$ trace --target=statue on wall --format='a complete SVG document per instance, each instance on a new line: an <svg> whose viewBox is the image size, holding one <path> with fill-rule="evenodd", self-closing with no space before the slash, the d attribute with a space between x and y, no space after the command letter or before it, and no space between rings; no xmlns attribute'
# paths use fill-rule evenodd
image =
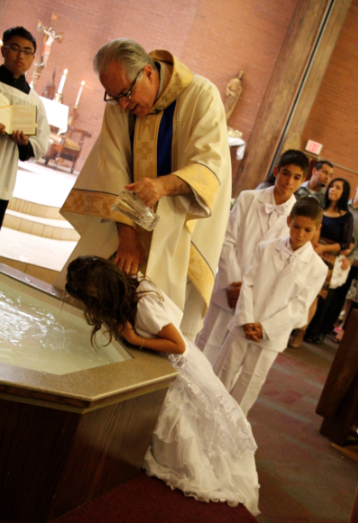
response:
<svg viewBox="0 0 358 523"><path fill-rule="evenodd" d="M60 33L56 34L54 27L55 21L57 20L57 16L53 13L51 17L51 24L47 29L39 19L36 31L42 31L45 35L43 43L43 47L40 61L35 63L31 84L30 84L32 88L35 88L38 80L40 78L42 70L47 66L48 59L51 51L51 46L56 39L60 44L62 41L65 33Z"/></svg>
<svg viewBox="0 0 358 523"><path fill-rule="evenodd" d="M40 20L39 22L38 20L37 31L42 31L45 35L44 39L42 52L40 65L42 67L46 67L49 56L51 51L51 46L56 39L60 43L62 42L64 35L62 32L57 34L53 27L56 20L57 20L57 16L53 14L51 18L51 24L47 29Z"/></svg>
<svg viewBox="0 0 358 523"><path fill-rule="evenodd" d="M242 79L245 71L241 70L236 76L236 77L231 79L226 87L225 93L226 97L224 103L225 110L226 116L227 123L234 110L242 91Z"/></svg>

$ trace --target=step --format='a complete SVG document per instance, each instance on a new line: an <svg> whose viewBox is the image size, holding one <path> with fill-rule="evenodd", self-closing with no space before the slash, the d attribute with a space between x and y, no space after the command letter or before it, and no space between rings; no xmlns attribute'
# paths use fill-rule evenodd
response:
<svg viewBox="0 0 358 523"><path fill-rule="evenodd" d="M57 220L66 221L63 217L59 212L60 208L51 206L45 205L41 203L37 203L20 198L14 197L9 201L7 209L13 211L24 214L43 218L53 220Z"/></svg>
<svg viewBox="0 0 358 523"><path fill-rule="evenodd" d="M53 219L41 217L31 214L19 212L11 209L7 209L4 220L3 226L11 229L38 236L66 241L78 241L80 236L66 220L62 219Z"/></svg>

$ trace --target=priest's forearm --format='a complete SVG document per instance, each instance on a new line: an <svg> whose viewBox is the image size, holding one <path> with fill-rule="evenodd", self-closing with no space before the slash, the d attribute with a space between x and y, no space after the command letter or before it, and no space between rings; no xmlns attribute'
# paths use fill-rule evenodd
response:
<svg viewBox="0 0 358 523"><path fill-rule="evenodd" d="M154 206L163 196L176 196L192 193L189 184L174 174L170 174L159 178L151 179L145 177L138 181L125 186L126 189L132 191L148 206Z"/></svg>

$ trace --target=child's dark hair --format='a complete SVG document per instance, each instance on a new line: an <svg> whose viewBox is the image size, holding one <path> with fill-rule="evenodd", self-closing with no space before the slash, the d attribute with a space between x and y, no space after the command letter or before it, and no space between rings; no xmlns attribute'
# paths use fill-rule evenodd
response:
<svg viewBox="0 0 358 523"><path fill-rule="evenodd" d="M69 264L67 271L67 281L65 289L71 296L80 300L85 304L85 317L89 325L93 326L91 337L91 342L94 346L94 336L101 327L103 323L106 327L111 341L113 336L117 337L127 321L134 327L137 309L137 304L140 298L136 291L139 284L137 278L128 275L117 267L113 262L96 256L80 256Z"/></svg>
<svg viewBox="0 0 358 523"><path fill-rule="evenodd" d="M329 190L333 183L340 180L343 184L343 191L341 196L336 205L339 211L348 211L348 202L350 194L350 185L348 181L342 178L334 178L329 184L327 188L324 196L323 209L327 209L330 205L329 194Z"/></svg>
<svg viewBox="0 0 358 523"><path fill-rule="evenodd" d="M277 166L278 171L283 167L290 165L294 165L299 167L302 169L304 177L306 176L309 166L309 162L307 156L302 152L298 150L293 150L291 149L284 152L280 157Z"/></svg>
<svg viewBox="0 0 358 523"><path fill-rule="evenodd" d="M36 52L37 44L36 46L36 41L32 34L23 27L21 26L16 26L18 27L13 27L8 29L4 31L2 39L4 44L10 40L15 36L18 36L30 41L33 44L34 48L34 52Z"/></svg>
<svg viewBox="0 0 358 523"><path fill-rule="evenodd" d="M307 217L313 220L317 225L317 226L321 224L323 215L323 210L320 202L313 196L307 196L300 199L296 202L292 208L290 215L291 220L297 216L302 216Z"/></svg>

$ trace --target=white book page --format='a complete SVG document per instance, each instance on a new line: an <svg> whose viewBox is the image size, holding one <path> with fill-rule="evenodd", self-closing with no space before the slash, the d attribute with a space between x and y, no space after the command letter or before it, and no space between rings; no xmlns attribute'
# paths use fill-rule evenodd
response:
<svg viewBox="0 0 358 523"><path fill-rule="evenodd" d="M18 130L23 131L25 135L32 135L36 134L36 106L28 105L12 105L11 108L11 121L7 132L11 133Z"/></svg>

